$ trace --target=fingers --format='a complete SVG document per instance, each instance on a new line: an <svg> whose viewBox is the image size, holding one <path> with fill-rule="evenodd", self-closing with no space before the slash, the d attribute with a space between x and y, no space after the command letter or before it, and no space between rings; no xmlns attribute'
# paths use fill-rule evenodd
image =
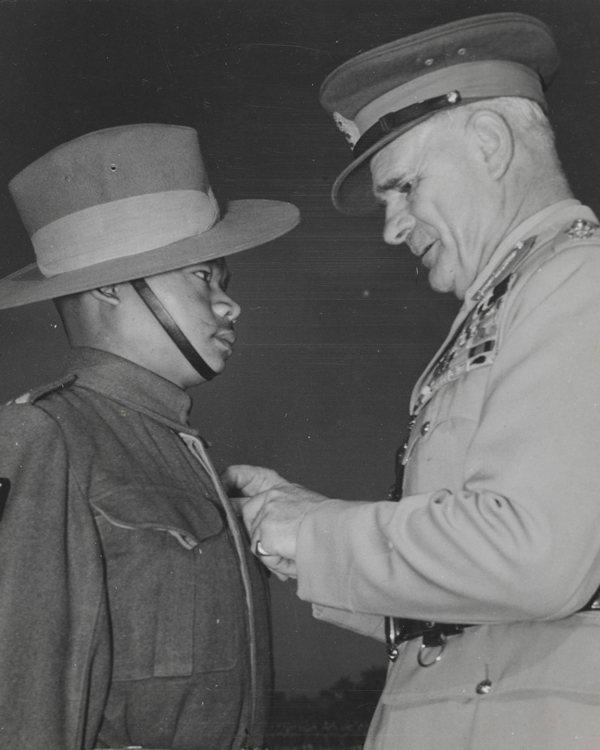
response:
<svg viewBox="0 0 600 750"><path fill-rule="evenodd" d="M243 505L247 498L233 497L229 497L229 501L232 508L238 518L242 518Z"/></svg>
<svg viewBox="0 0 600 750"><path fill-rule="evenodd" d="M291 578L296 578L297 576L295 563L292 561L274 554L270 555L258 551L257 555L262 563L281 581L285 581Z"/></svg>
<svg viewBox="0 0 600 750"><path fill-rule="evenodd" d="M251 497L267 490L279 484L285 483L284 479L274 471L266 468L247 465L232 465L225 470L221 476L221 480L228 494L241 494L247 497Z"/></svg>
<svg viewBox="0 0 600 750"><path fill-rule="evenodd" d="M246 465L236 465L227 467L221 474L221 481L225 489L229 495L235 495L236 491L240 491L243 493L244 488L251 480L251 471L254 467Z"/></svg>
<svg viewBox="0 0 600 750"><path fill-rule="evenodd" d="M265 500L264 494L260 494L249 498L240 498L232 499L240 509L244 524L253 542L252 550L256 550L256 541L258 537L254 534L260 521L261 515Z"/></svg>
<svg viewBox="0 0 600 750"><path fill-rule="evenodd" d="M289 484L273 471L259 467L236 465L228 468L223 476L226 487L231 491L241 492L245 497L231 497L232 503L242 517L251 541L251 549L275 575L282 576L281 580L296 576L295 564L298 530L302 520L311 507L328 499L298 485Z"/></svg>
<svg viewBox="0 0 600 750"><path fill-rule="evenodd" d="M221 479L223 485L230 497L231 503L236 513L241 516L250 536L252 551L261 561L279 580L284 581L297 577L295 562L279 555L276 551L263 546L260 540L260 531L261 524L264 519L264 512L270 497L273 493L268 492L273 488L287 483L280 475L269 469L247 465L232 465L223 472ZM243 497L235 496L241 493Z"/></svg>

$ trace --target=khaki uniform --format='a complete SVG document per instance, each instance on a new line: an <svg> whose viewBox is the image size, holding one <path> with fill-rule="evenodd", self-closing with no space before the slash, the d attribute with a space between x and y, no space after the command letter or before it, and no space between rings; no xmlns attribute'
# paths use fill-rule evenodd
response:
<svg viewBox="0 0 600 750"><path fill-rule="evenodd" d="M593 596L600 583L600 232L595 214L574 200L561 202L533 216L503 240L469 291L447 340L414 389L411 406L416 415L406 451L404 496L400 503L330 501L309 512L301 524L298 545L298 594L315 604L315 616L381 638L383 615L479 625L449 639L443 652L432 649L421 654L431 667L418 666L420 639L403 644L391 670L367 740L367 748L470 750L600 748L600 612L577 613Z"/></svg>

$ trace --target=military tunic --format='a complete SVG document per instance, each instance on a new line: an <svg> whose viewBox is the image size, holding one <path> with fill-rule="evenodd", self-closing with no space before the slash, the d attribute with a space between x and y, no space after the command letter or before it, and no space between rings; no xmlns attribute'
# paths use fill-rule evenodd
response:
<svg viewBox="0 0 600 750"><path fill-rule="evenodd" d="M0 409L0 475L11 482L0 526L0 747L10 750L70 750L130 746L184 750L222 750L262 744L271 671L264 578L252 554L246 554L254 609L251 627L247 609L244 581L227 519L211 478L186 444L195 440L198 433L187 424L191 399L173 384L124 359L92 349L78 349L70 364L69 375L55 385ZM259 672L255 684L256 704L252 710L250 650L254 649Z"/></svg>
<svg viewBox="0 0 600 750"><path fill-rule="evenodd" d="M366 743L368 748L475 750L595 748L600 745L600 612L577 613L593 596L600 583L600 235L595 214L574 200L558 203L531 217L502 241L470 289L447 340L417 384L411 401L414 422L405 452L404 498L398 503L329 501L307 513L300 527L297 556L299 597L313 602L316 616L376 637L382 636L381 615L478 625L448 639L445 649L422 650L420 639L404 643L390 673ZM418 654L430 667L419 666Z"/></svg>

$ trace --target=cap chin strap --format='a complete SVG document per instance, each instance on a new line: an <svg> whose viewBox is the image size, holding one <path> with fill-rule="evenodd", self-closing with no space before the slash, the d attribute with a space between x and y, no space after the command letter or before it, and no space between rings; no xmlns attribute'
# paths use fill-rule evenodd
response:
<svg viewBox="0 0 600 750"><path fill-rule="evenodd" d="M178 348L190 364L203 379L208 381L215 377L218 373L212 370L190 342L158 298L150 288L145 279L137 279L130 282L143 301Z"/></svg>
<svg viewBox="0 0 600 750"><path fill-rule="evenodd" d="M428 99L408 106L380 117L374 125L365 131L353 147L353 158L358 158L387 134L418 119L431 115L443 109L451 108L464 103L459 91L451 91L444 95Z"/></svg>

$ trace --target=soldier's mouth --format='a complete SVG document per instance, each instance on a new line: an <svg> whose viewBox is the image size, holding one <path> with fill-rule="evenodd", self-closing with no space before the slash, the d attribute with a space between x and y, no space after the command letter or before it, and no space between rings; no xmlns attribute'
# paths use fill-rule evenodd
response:
<svg viewBox="0 0 600 750"><path fill-rule="evenodd" d="M234 331L230 329L222 330L214 334L214 338L216 338L220 343L224 345L230 350L232 350L236 339L236 335Z"/></svg>

